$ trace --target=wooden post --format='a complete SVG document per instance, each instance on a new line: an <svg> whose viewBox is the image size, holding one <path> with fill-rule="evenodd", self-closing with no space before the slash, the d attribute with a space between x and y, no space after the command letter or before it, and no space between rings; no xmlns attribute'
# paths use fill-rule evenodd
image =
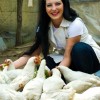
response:
<svg viewBox="0 0 100 100"><path fill-rule="evenodd" d="M17 0L17 24L16 37L16 46L20 45L21 43L22 45L21 31L22 33L22 8L23 0Z"/></svg>

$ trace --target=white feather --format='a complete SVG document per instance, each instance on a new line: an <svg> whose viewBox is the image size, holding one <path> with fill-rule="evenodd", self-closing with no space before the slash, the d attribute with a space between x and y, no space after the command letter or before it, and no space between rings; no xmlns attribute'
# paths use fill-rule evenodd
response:
<svg viewBox="0 0 100 100"><path fill-rule="evenodd" d="M31 57L28 61L23 70L21 71L23 72L10 83L10 87L14 89L15 90L20 90L18 89L22 88L33 78L34 74L35 67L36 65L34 61L36 57Z"/></svg>
<svg viewBox="0 0 100 100"><path fill-rule="evenodd" d="M58 67L60 71L63 75L66 81L66 82L70 82L74 80L86 80L90 78L93 78L100 79L100 78L92 74L85 73L80 71L74 71L67 67L63 66L58 66Z"/></svg>
<svg viewBox="0 0 100 100"><path fill-rule="evenodd" d="M43 83L45 79L45 71L46 61L44 60L42 60L39 68L37 74L36 78L33 79L27 83L23 90L23 93L27 100L39 100L42 93Z"/></svg>
<svg viewBox="0 0 100 100"><path fill-rule="evenodd" d="M75 93L73 100L100 100L100 87L93 87L89 89L84 92L85 93L79 94Z"/></svg>

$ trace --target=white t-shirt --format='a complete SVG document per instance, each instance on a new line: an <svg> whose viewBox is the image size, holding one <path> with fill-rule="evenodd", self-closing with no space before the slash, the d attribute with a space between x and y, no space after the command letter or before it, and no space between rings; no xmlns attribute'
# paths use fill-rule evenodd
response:
<svg viewBox="0 0 100 100"><path fill-rule="evenodd" d="M93 40L91 35L89 34L87 29L81 18L77 18L72 22L68 21L63 18L62 22L61 23L59 28L53 28L55 27L51 24L53 23L50 23L50 28L49 32L51 44L54 45L52 46L59 50L64 49L65 49L66 44L67 44L66 40L69 38L74 37L80 35L81 35L81 39L80 42L83 42L89 44L94 50L96 54L99 61L100 63L100 48L94 40ZM62 57L61 61L63 59L63 55ZM54 58L53 56L54 60L56 57Z"/></svg>

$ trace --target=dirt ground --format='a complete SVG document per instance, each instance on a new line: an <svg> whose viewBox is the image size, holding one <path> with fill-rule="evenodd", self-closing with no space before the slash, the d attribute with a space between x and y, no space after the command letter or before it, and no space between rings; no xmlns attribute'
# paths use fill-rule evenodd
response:
<svg viewBox="0 0 100 100"><path fill-rule="evenodd" d="M16 60L18 58L28 49L29 49L32 44L33 43L26 43L28 44L21 45L14 48L9 49L3 52L0 52L0 64L4 62L5 59L12 59L12 61Z"/></svg>

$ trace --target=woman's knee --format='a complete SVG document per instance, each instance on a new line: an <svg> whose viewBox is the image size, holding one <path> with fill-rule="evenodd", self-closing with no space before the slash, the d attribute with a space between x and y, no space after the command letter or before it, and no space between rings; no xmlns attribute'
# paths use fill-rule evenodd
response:
<svg viewBox="0 0 100 100"><path fill-rule="evenodd" d="M71 54L74 55L72 54L77 54L75 55L85 53L91 51L92 49L92 47L91 46L87 44L82 42L79 42L77 43L73 46Z"/></svg>
<svg viewBox="0 0 100 100"><path fill-rule="evenodd" d="M92 47L85 43L80 42L78 43L77 43L73 46L71 54L71 59L72 63L71 61L74 70L79 70L84 72L91 73L95 72L95 71L99 69L95 67L98 66L99 63L94 51L92 48Z"/></svg>

